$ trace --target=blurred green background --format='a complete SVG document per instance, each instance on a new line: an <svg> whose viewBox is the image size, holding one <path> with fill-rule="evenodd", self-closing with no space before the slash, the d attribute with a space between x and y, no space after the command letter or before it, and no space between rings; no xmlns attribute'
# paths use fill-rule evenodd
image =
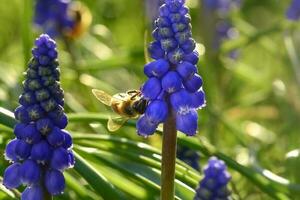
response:
<svg viewBox="0 0 300 200"><path fill-rule="evenodd" d="M300 161L299 157L300 125L300 27L299 22L290 22L286 20L285 13L290 1L286 0L244 0L240 9L233 9L228 18L239 32L239 38L222 42L221 50L215 51L211 48L209 20L204 17L201 0L187 0L191 12L193 28L193 35L198 44L201 56L198 66L199 72L204 80L204 90L207 96L207 107L199 111L199 132L195 138L191 139L180 134L180 143L200 152L201 156L200 162L203 167L209 155L216 155L225 160L233 177L231 186L234 199L264 200L269 199L300 199ZM151 41L151 23L147 17L144 0L81 0L92 12L93 19L91 27L87 33L71 45L72 52L68 51L63 41L57 38L61 73L61 83L65 93L66 104L65 109L71 119L68 128L74 135L74 149L88 164L93 166L93 172L101 173L121 195L123 199L157 199L159 195L159 151L161 143L160 134L144 139L136 135L133 120L113 135L106 130L106 119L111 111L92 96L91 89L97 88L112 94L132 89L138 89L146 78L143 74L144 56L144 43ZM13 111L18 105L18 97L22 91L20 86L34 40L40 33L31 23L34 1L28 0L0 0L0 107ZM68 188L65 194L54 199L100 199L115 200L105 198L94 181L84 176L89 173L77 166L66 174ZM201 172L194 171L178 160L178 179L176 188L178 199L192 199L195 187L201 176ZM13 137L5 117L0 119L0 138L1 156L7 141ZM19 195L18 191L10 192L0 186L0 199L14 199ZM240 55L235 59L228 58L228 53L234 49L238 49ZM1 157L0 167L2 173L8 163ZM137 143L137 141L149 144Z"/></svg>

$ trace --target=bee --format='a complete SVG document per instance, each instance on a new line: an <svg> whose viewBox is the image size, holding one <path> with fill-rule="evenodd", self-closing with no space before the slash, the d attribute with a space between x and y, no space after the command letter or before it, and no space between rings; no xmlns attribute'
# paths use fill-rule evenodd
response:
<svg viewBox="0 0 300 200"><path fill-rule="evenodd" d="M115 131L122 127L125 122L130 119L134 119L137 118L144 113L146 109L148 104L148 100L144 99L140 90L130 90L125 93L118 93L112 96L108 94L101 90L93 89L92 92L97 99L102 103L106 105L111 107L114 112L115 113L120 116L114 118L110 116L108 120L107 127L109 131Z"/></svg>
<svg viewBox="0 0 300 200"><path fill-rule="evenodd" d="M74 20L74 27L71 29L66 31L66 33L65 33L68 38L73 39L79 38L80 36L84 34L90 25L92 20L92 16L89 10L86 6L81 3L77 1L74 2L73 1L68 11L70 18Z"/></svg>

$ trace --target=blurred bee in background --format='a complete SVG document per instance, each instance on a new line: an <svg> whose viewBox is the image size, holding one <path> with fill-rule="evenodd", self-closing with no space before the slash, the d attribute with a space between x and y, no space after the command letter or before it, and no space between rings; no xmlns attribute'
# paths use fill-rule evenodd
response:
<svg viewBox="0 0 300 200"><path fill-rule="evenodd" d="M103 91L95 89L93 89L92 92L97 99L102 103L106 105L111 107L114 112L119 115L118 117L114 117L110 116L107 125L108 130L113 132L117 130L121 127L122 127L125 122L130 119L134 119L138 117L145 112L146 108L147 108L148 102L147 100L143 98L141 92L138 90L130 90L125 93L119 93L112 96L108 94Z"/></svg>
<svg viewBox="0 0 300 200"><path fill-rule="evenodd" d="M81 3L77 1L73 2L72 3L68 11L68 14L73 21L74 24L72 28L65 31L65 33L66 37L70 39L74 39L78 38L86 32L90 25L92 21L92 16L89 9L84 5Z"/></svg>

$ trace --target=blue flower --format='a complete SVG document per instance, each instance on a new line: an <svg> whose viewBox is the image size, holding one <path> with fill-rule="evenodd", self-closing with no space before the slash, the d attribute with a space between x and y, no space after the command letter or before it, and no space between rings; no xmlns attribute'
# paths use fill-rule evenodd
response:
<svg viewBox="0 0 300 200"><path fill-rule="evenodd" d="M8 189L16 188L23 182L27 187L22 194L21 199L27 200L36 199L36 200L43 199L43 193L47 192L52 195L61 194L65 187L65 183L62 172L66 169L73 167L75 163L74 156L71 149L72 145L72 139L69 133L62 129L66 127L68 121L63 109L63 91L60 86L59 79L59 74L57 58L56 43L47 35L41 35L35 42L36 46L32 51L33 57L28 65L28 69L25 74L26 79L23 84L24 90L19 99L20 106L15 111L15 117L19 122L14 129L15 139L8 143L5 152L6 159L14 163L5 170L3 183ZM62 170L60 172L53 171L54 169ZM42 190L47 187L47 191Z"/></svg>
<svg viewBox="0 0 300 200"><path fill-rule="evenodd" d="M161 81L163 90L169 93L173 93L181 89L182 85L182 80L178 73L174 71L170 71L163 77Z"/></svg>
<svg viewBox="0 0 300 200"><path fill-rule="evenodd" d="M162 100L154 100L147 108L145 114L149 119L152 122L158 124L164 122L166 120L168 113L168 107L166 103Z"/></svg>
<svg viewBox="0 0 300 200"><path fill-rule="evenodd" d="M28 143L23 140L20 140L18 139L15 150L16 155L18 159L22 160L26 159L30 156L31 148L32 146Z"/></svg>
<svg viewBox="0 0 300 200"><path fill-rule="evenodd" d="M65 180L63 175L60 171L56 170L49 170L46 172L45 179L45 185L48 191L51 195L57 195L62 194L65 188Z"/></svg>
<svg viewBox="0 0 300 200"><path fill-rule="evenodd" d="M27 187L24 191L21 196L21 200L43 200L44 198L43 192L43 188L39 185L32 185L34 186Z"/></svg>
<svg viewBox="0 0 300 200"><path fill-rule="evenodd" d="M8 188L11 189L18 187L21 183L20 168L21 164L16 162L17 163L15 163L11 165L7 168L6 169L4 173L3 180L3 185Z"/></svg>
<svg viewBox="0 0 300 200"><path fill-rule="evenodd" d="M219 50L219 49L221 45L224 40L229 40L238 37L238 32L228 18L230 12L234 7L238 7L237 8L241 6L241 0L203 0L203 7L206 12L205 13L208 17L215 16L217 20L214 21L216 21L213 25L214 32L212 33L213 35L213 40L211 43L211 48L215 51ZM231 55L237 55L238 50L233 50L231 53L230 51L228 56L232 58L233 59L237 58Z"/></svg>
<svg viewBox="0 0 300 200"><path fill-rule="evenodd" d="M138 119L137 124L137 131L138 135L145 137L149 137L147 136L154 134L154 131L155 133L157 126L158 128L158 123L153 122L148 116L144 115L143 115Z"/></svg>
<svg viewBox="0 0 300 200"><path fill-rule="evenodd" d="M214 157L213 157L209 159L208 164L204 169L204 177L201 181L198 188L196 190L196 194L194 198L194 200L200 200L205 199L209 200L222 199L228 199L230 196L230 192L227 187L227 185L231 178L230 174L227 171L226 166L224 162Z"/></svg>
<svg viewBox="0 0 300 200"><path fill-rule="evenodd" d="M50 165L51 165L51 168L59 170L64 170L73 166L74 163L73 162L71 152L61 147L58 148L53 151L53 152Z"/></svg>
<svg viewBox="0 0 300 200"><path fill-rule="evenodd" d="M35 7L35 13L34 20L35 24L39 26L48 34L52 37L60 36L62 33L71 29L75 26L75 20L69 13L68 15L68 10L70 10L70 5L71 1L69 0L37 0ZM45 51L47 50L41 49L41 51Z"/></svg>
<svg viewBox="0 0 300 200"><path fill-rule="evenodd" d="M154 30L152 34L155 40L150 44L148 49L151 57L155 60L145 65L144 70L145 75L149 78L143 85L141 89L144 98L150 101L145 113L137 122L137 133L145 137L153 134L160 123L165 121L172 108L176 116L177 125L177 130L181 131L187 135L192 135L196 134L197 128L197 109L204 107L205 99L200 99L196 94L200 91L204 92L202 88L203 83L202 78L197 73L197 69L196 65L199 59L199 54L195 51L196 43L192 37L191 26L191 19L188 13L189 9L184 4L185 0L165 0L165 2L159 9L159 15L154 24ZM206 96L202 95L203 98Z"/></svg>
<svg viewBox="0 0 300 200"><path fill-rule="evenodd" d="M159 78L163 76L166 72L168 72L170 65L166 60L162 59L159 59L157 60L146 65L145 65L144 69L144 73L150 78L151 77L155 77Z"/></svg>
<svg viewBox="0 0 300 200"><path fill-rule="evenodd" d="M31 158L37 162L42 164L46 164L51 159L53 148L46 140L42 140L42 141L32 146L31 153Z"/></svg>
<svg viewBox="0 0 300 200"><path fill-rule="evenodd" d="M294 21L299 20L300 16L300 4L299 0L292 0L292 1L287 11L286 10L286 15L287 19Z"/></svg>
<svg viewBox="0 0 300 200"><path fill-rule="evenodd" d="M25 161L24 161L20 168L20 174L22 183L28 185L32 185L36 183L40 180L42 174L41 173L41 169L40 167L35 161L31 160L27 160Z"/></svg>
<svg viewBox="0 0 300 200"><path fill-rule="evenodd" d="M49 144L55 147L58 147L64 144L65 138L65 136L61 129L60 129L57 127L55 127L47 136L47 140Z"/></svg>
<svg viewBox="0 0 300 200"><path fill-rule="evenodd" d="M197 128L198 117L197 112L196 110L192 108L193 109L180 110L176 115L176 129L184 133L188 136L193 136L196 134Z"/></svg>
<svg viewBox="0 0 300 200"><path fill-rule="evenodd" d="M18 159L15 151L17 143L18 143L18 139L14 139L10 141L7 145L5 151L5 158L8 160L16 162Z"/></svg>

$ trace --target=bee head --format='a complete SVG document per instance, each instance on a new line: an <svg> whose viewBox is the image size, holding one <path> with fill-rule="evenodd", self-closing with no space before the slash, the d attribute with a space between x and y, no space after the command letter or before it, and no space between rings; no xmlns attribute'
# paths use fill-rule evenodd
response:
<svg viewBox="0 0 300 200"><path fill-rule="evenodd" d="M139 114L144 114L146 110L148 103L148 101L146 99L142 98L140 99L139 100L134 102L133 107L134 110Z"/></svg>

